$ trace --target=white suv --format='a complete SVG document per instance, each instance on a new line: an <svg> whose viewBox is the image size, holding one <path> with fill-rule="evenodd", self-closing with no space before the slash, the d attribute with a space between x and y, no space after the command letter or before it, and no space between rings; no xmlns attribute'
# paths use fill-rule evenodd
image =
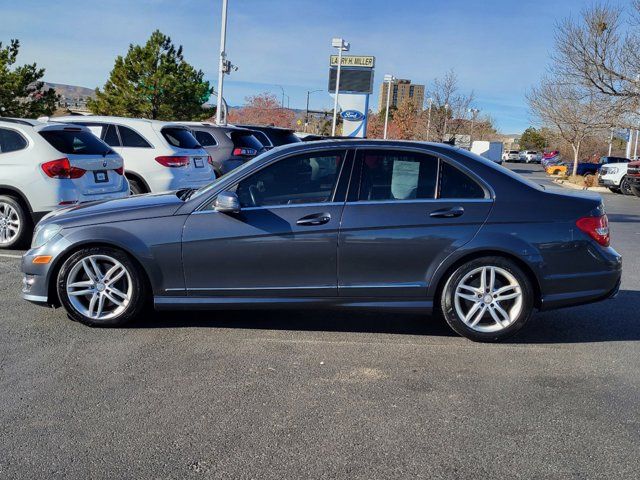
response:
<svg viewBox="0 0 640 480"><path fill-rule="evenodd" d="M519 156L520 160L526 163L540 163L541 161L541 156L537 151L527 150L528 151L524 151L520 152Z"/></svg>
<svg viewBox="0 0 640 480"><path fill-rule="evenodd" d="M614 162L612 163L607 163L601 167L598 173L598 181L599 185L609 188L613 192L618 193L622 193L626 195L633 195L633 194L627 175L629 159L621 157L617 158L613 157L607 157L609 162Z"/></svg>
<svg viewBox="0 0 640 480"><path fill-rule="evenodd" d="M47 213L62 206L68 206L81 202L122 198L129 195L129 186L123 175L123 159L107 145L95 137L88 129L75 125L55 123L43 123L31 120L0 118L0 248L21 247L31 236L34 224Z"/></svg>
<svg viewBox="0 0 640 480"><path fill-rule="evenodd" d="M125 174L130 184L132 194L177 190L185 188L198 188L215 180L215 173L208 154L199 144L186 126L180 124L153 120L102 116L65 116L52 119L58 121L84 125L109 145L124 158L126 169Z"/></svg>

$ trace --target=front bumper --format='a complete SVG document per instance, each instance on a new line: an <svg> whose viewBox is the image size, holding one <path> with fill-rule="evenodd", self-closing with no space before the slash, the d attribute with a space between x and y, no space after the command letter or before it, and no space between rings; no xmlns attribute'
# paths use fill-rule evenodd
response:
<svg viewBox="0 0 640 480"><path fill-rule="evenodd" d="M57 305L58 301L57 294L49 292L53 279L52 277L56 272L59 260L70 245L69 241L63 236L59 234L53 237L48 243L41 247L28 250L22 257L21 268L23 275L21 294L22 298L30 302L42 305ZM45 255L53 257L48 264L37 264L33 262L36 257Z"/></svg>
<svg viewBox="0 0 640 480"><path fill-rule="evenodd" d="M598 183L600 186L609 187L618 187L619 185L615 183L615 181L609 179L601 178L603 177L598 177Z"/></svg>

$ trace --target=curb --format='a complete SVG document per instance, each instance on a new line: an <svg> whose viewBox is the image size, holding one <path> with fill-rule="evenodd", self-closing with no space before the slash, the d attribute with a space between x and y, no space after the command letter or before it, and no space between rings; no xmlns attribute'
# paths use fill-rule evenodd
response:
<svg viewBox="0 0 640 480"><path fill-rule="evenodd" d="M605 187L582 187L567 181L556 178L552 179L553 183L562 187L575 190L588 191L592 192L610 194L615 194Z"/></svg>

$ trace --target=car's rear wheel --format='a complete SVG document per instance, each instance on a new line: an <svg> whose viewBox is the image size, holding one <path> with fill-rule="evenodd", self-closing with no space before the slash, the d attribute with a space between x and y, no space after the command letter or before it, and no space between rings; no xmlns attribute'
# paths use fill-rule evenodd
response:
<svg viewBox="0 0 640 480"><path fill-rule="evenodd" d="M1 195L0 198L0 249L16 248L25 245L31 231L31 221L27 211L15 197Z"/></svg>
<svg viewBox="0 0 640 480"><path fill-rule="evenodd" d="M143 309L146 295L143 275L138 266L122 251L107 247L93 247L83 249L73 254L64 263L57 277L57 288L59 299L72 319L91 326L121 326L133 320Z"/></svg>
<svg viewBox="0 0 640 480"><path fill-rule="evenodd" d="M628 178L626 176L621 180L620 187L620 191L625 195L633 195L633 191L631 190L631 186Z"/></svg>
<svg viewBox="0 0 640 480"><path fill-rule="evenodd" d="M522 270L511 261L501 257L483 257L468 262L457 268L449 277L444 287L441 298L441 309L447 322L454 331L474 341L498 341L512 336L524 326L530 317L533 310L534 300L534 292L529 280Z"/></svg>
<svg viewBox="0 0 640 480"><path fill-rule="evenodd" d="M133 178L128 178L130 189L130 195L139 195L141 194L148 193L147 190L144 186L140 180Z"/></svg>

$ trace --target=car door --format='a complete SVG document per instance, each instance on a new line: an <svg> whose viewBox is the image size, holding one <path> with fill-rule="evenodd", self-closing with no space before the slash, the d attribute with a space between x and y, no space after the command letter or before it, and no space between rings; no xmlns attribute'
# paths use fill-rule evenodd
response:
<svg viewBox="0 0 640 480"><path fill-rule="evenodd" d="M413 297L426 295L432 271L453 251L471 240L487 217L492 203L488 190L457 166L436 156L412 150L393 149L358 150L347 202L344 209L338 249L338 284L339 296L356 297Z"/></svg>
<svg viewBox="0 0 640 480"><path fill-rule="evenodd" d="M351 163L346 159L347 151L339 149L292 155L278 160L250 174L225 190L237 193L242 209L236 214L221 213L214 209L214 198L208 200L202 208L190 215L185 224L183 236L183 261L187 294L194 296L312 297L337 295L337 237Z"/></svg>

